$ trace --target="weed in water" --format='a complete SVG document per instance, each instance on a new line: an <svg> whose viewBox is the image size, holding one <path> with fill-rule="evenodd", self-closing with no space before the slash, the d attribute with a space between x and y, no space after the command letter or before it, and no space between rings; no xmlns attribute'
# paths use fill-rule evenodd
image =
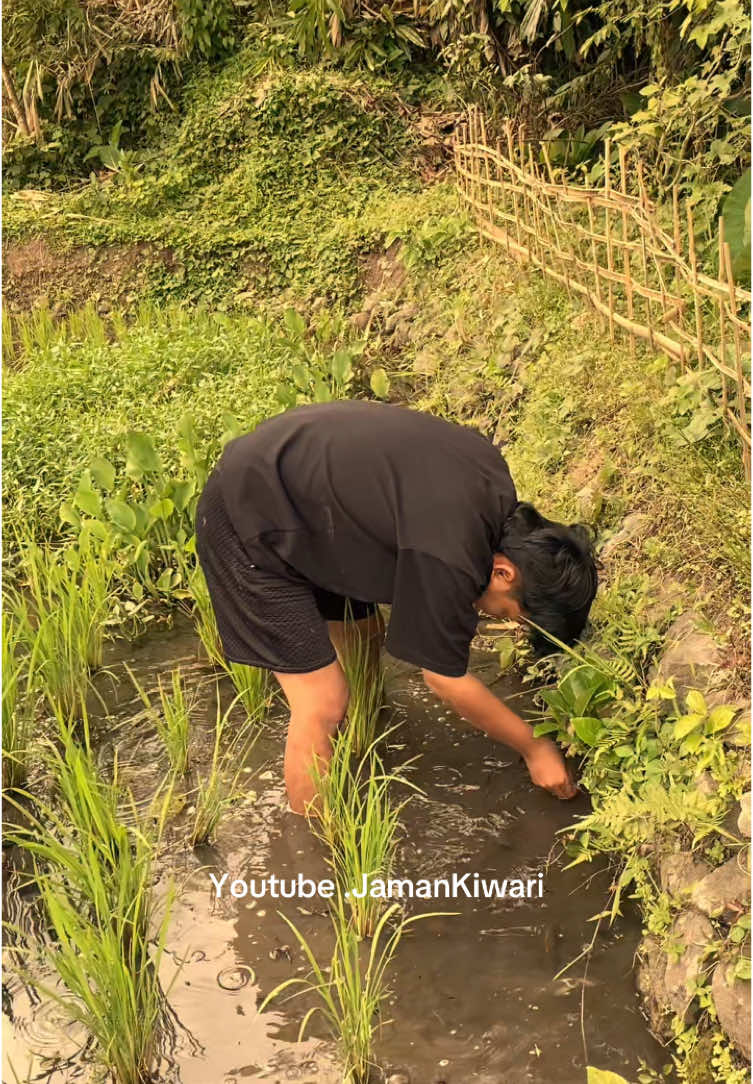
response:
<svg viewBox="0 0 753 1084"><path fill-rule="evenodd" d="M210 842L213 838L223 814L239 797L238 783L251 750L258 735L258 730L254 725L254 719L248 717L224 749L223 742L229 728L229 719L233 709L240 698L239 693L223 714L217 689L217 707L212 758L208 775L199 779L195 803L194 819L191 834L191 844L195 846Z"/></svg>
<svg viewBox="0 0 753 1084"><path fill-rule="evenodd" d="M120 818L119 805L125 799L135 816L131 797L123 793L116 776L111 784L101 778L88 742L88 728L84 719L84 745L73 739L74 727L59 716L59 738L45 747L45 761L58 786L59 800L54 807L38 804L41 813L13 832L13 840L33 856L35 881L53 940L41 946L42 959L64 986L42 983L29 973L28 979L57 1003L69 1017L81 1023L92 1038L103 1069L119 1084L142 1084L151 1079L164 1019L165 999L157 976L164 947L172 896L171 889L161 917L156 917L152 890L154 849L165 818L157 817L157 829L141 825L129 828Z"/></svg>
<svg viewBox="0 0 753 1084"><path fill-rule="evenodd" d="M333 901L331 917L335 940L332 956L328 968L319 964L304 936L286 916L281 915L300 945L311 969L308 977L294 977L283 982L268 995L260 1006L260 1011L286 991L294 991L298 994L315 994L320 1002L306 1013L300 1028L299 1039L303 1037L310 1020L317 1011L321 1011L338 1041L343 1062L343 1079L346 1084L366 1084L374 1064L372 1056L373 1037L378 1026L380 1009L390 992L387 982L387 971L406 929L414 922L437 915L427 914L405 918L399 915L400 906L394 903L386 910L376 925L373 938L368 949L360 940L349 919L342 896L339 892Z"/></svg>
<svg viewBox="0 0 753 1084"><path fill-rule="evenodd" d="M112 563L89 543L56 551L27 540L21 547L21 572L27 586L31 604L28 610L29 619L22 624L27 634L29 653L34 656L47 701L54 712L69 717L82 702L90 683L89 672L102 665L106 622L112 598ZM11 594L11 607L19 615L26 604L19 594Z"/></svg>
<svg viewBox="0 0 753 1084"><path fill-rule="evenodd" d="M339 889L347 900L353 927L359 938L373 936L384 901L367 893L361 898L349 891L355 887L359 894L376 878L389 879L393 867L399 816L408 799L394 804L390 792L395 783L410 785L399 773L387 774L373 744L359 760L353 756L353 736L347 726L338 736L334 744L333 755L326 774L315 770L317 796L310 820L313 830L326 844Z"/></svg>

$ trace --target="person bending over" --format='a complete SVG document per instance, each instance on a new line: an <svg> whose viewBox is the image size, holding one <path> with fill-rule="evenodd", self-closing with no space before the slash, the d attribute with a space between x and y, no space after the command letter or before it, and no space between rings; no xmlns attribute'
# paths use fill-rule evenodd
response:
<svg viewBox="0 0 753 1084"><path fill-rule="evenodd" d="M533 623L568 644L582 632L597 587L596 570L587 531L546 520L529 504L519 502L506 462L490 441L475 430L403 407L370 402L343 401L299 407L271 418L226 446L199 499L196 524L197 547L227 660L272 671L291 708L285 754L285 779L291 810L302 814L314 796L313 761L330 762L332 740L347 710L349 689L335 649L343 643L345 609L351 612L360 634L378 641L384 632L377 604L392 604L384 646L393 656L420 667L427 687L472 725L523 755L532 781L563 800L577 793L561 753L552 739L533 736L533 729L468 671L469 648L480 614Z"/></svg>

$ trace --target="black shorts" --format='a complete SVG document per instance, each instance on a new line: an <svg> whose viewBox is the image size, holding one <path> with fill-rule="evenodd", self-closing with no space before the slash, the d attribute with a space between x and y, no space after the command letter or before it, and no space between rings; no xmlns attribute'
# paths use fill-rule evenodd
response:
<svg viewBox="0 0 753 1084"><path fill-rule="evenodd" d="M251 552L245 548L229 520L216 471L210 477L199 499L196 517L197 555L206 580L225 656L230 661L263 668L282 673L306 673L332 663L337 656L328 635L326 621L343 621L347 612L356 621L377 612L376 604L347 598L314 586L292 571L265 569L263 549Z"/></svg>

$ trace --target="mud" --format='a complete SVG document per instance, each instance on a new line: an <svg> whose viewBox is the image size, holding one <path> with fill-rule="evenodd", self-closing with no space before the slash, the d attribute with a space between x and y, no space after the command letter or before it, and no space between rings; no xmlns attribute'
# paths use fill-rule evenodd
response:
<svg viewBox="0 0 753 1084"><path fill-rule="evenodd" d="M533 788L518 758L461 723L428 694L415 670L390 662L388 683L391 723L402 724L390 738L386 756L392 767L419 756L410 778L425 792L405 808L395 877L432 879L477 872L481 877L530 879L543 872L543 898L404 900L406 912L452 911L460 913L417 922L401 943L391 971L391 992L376 1052L384 1073L406 1073L413 1084L582 1084L587 1063L635 1078L639 1059L658 1069L668 1060L641 1017L631 968L641 929L634 915L600 927L592 951L558 978L554 977L591 942L595 924L587 920L604 909L611 874L606 867L580 866L565 870L557 833L589 809L586 797L563 804ZM315 1018L306 1041L295 1041L308 1001L279 1002L260 1015L257 1005L278 983L306 971L305 961L279 911L295 922L321 961L329 959L333 942L325 900L217 897L209 873L244 879L303 875L317 881L329 875L324 853L301 819L288 812L281 778L285 720L280 707L272 712L254 749L245 797L224 819L214 845L189 851L182 840L191 806L190 779L171 826L161 861L157 893L164 894L170 876L178 884L162 978L168 990L173 1024L157 1079L177 1084L237 1084L247 1079L308 1084L340 1084L336 1051L323 1023ZM43 1000L35 1004L10 968L5 974L3 1083L17 1080L94 1081L83 1037L74 1027L60 1028L60 1012ZM117 745L121 770L144 806L167 768L160 747L126 679L102 679L100 690L110 705L110 716L100 721L102 759L106 762ZM207 762L215 713L212 675L199 660L193 633L182 626L114 652L109 664L116 675L125 656L143 686L154 688L157 676L178 663L200 695L193 752L196 770ZM521 710L527 701L507 678L494 688ZM488 682L494 676L487 657L477 654L474 662ZM23 913L25 902L11 889L13 913ZM231 699L230 686L222 680L222 699Z"/></svg>

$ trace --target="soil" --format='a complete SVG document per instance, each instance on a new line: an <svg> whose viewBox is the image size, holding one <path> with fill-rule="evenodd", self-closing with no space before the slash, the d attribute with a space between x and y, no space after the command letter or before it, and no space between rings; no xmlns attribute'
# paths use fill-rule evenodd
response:
<svg viewBox="0 0 753 1084"><path fill-rule="evenodd" d="M604 909L611 873L605 866L565 869L556 834L589 808L585 796L564 804L533 788L522 762L465 725L430 696L414 668L388 662L389 723L402 724L389 738L386 757L392 767L419 756L410 778L425 792L404 808L396 877L431 879L476 872L482 877L529 879L543 871L543 898L403 900L406 912L459 912L418 922L401 942L391 970L392 987L375 1053L386 1074L405 1073L413 1084L583 1084L586 1063L634 1077L639 1058L657 1070L668 1060L640 1014L631 966L641 930L634 914L601 927L592 952L558 976L592 939L594 925L587 920ZM246 798L227 815L213 844L190 852L184 845L186 811L173 820L160 863L159 894L172 876L181 888L172 916L163 976L173 1013L173 1027L157 1079L175 1084L239 1084L241 1079L339 1084L336 1050L320 1018L313 1018L309 1038L297 1042L298 1028L310 1001L280 1001L261 1014L257 1005L277 984L308 969L281 912L297 924L320 961L331 957L332 932L324 900L217 897L209 873L243 879L302 874L316 881L329 876L323 849L301 819L288 812L282 779L285 717L276 709L266 723L252 753ZM157 676L178 664L199 695L193 767L206 767L215 712L212 674L199 659L193 630L181 626L149 635L137 645L117 646L108 662L114 677L101 679L111 715L100 721L100 754L106 763L117 744L120 771L144 806L166 771L161 748L121 667L127 660L144 688L154 688ZM44 1000L35 1005L18 977L6 972L4 1080L12 1080L11 1061L22 1080L93 1081L80 1031L60 1027L60 1013ZM527 706L526 696L507 678L494 687L520 711ZM485 682L495 682L489 653L475 652L474 667ZM23 926L24 898L9 891L10 911ZM223 678L221 694L228 703L233 693ZM26 1077L32 1050L42 1055Z"/></svg>
<svg viewBox="0 0 753 1084"><path fill-rule="evenodd" d="M6 311L13 315L27 312L38 306L48 305L58 317L81 307L89 300L100 306L128 308L131 299L143 286L147 270L153 264L163 264L168 271L176 271L175 259L171 251L148 243L121 245L54 247L46 237L39 236L20 242L10 241L3 246L3 292Z"/></svg>

